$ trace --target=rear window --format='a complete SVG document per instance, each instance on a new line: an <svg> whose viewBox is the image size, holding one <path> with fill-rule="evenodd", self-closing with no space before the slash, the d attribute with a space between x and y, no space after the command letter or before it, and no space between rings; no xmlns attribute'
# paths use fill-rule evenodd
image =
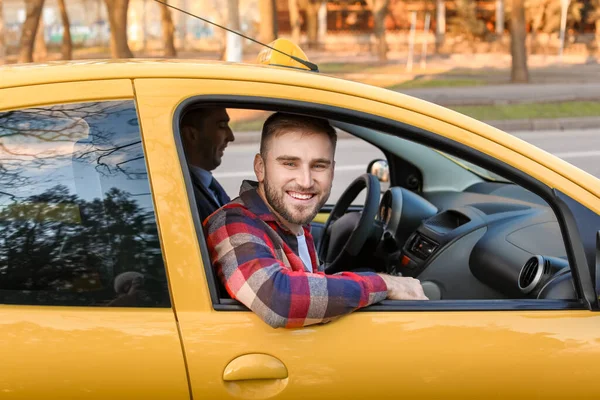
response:
<svg viewBox="0 0 600 400"><path fill-rule="evenodd" d="M170 301L136 111L133 101L109 101L31 108L0 113L0 303L33 305L156 307L170 307Z"/></svg>

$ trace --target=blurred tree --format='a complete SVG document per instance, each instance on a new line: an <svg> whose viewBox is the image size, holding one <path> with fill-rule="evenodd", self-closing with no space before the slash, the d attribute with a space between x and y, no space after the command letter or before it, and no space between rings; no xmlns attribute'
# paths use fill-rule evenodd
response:
<svg viewBox="0 0 600 400"><path fill-rule="evenodd" d="M323 44L326 40L327 31L328 27L328 14L327 1L322 1L318 13L318 42Z"/></svg>
<svg viewBox="0 0 600 400"><path fill-rule="evenodd" d="M495 25L495 29L496 35L501 36L503 35L505 26L504 23L504 17L505 13L504 0L496 0L495 19L496 17Z"/></svg>
<svg viewBox="0 0 600 400"><path fill-rule="evenodd" d="M47 45L45 41L45 26L43 16L43 12L38 25L38 28L35 39L33 58L35 62L41 62L46 61L48 53Z"/></svg>
<svg viewBox="0 0 600 400"><path fill-rule="evenodd" d="M159 4L161 11L162 29L163 37L164 55L167 57L177 57L177 52L174 43L174 36L175 30L169 7L163 4ZM164 0L166 4L169 0Z"/></svg>
<svg viewBox="0 0 600 400"><path fill-rule="evenodd" d="M65 0L58 0L59 7L63 26L63 40L61 48L62 60L68 60L72 59L72 40L70 30L70 23L68 14L66 9Z"/></svg>
<svg viewBox="0 0 600 400"><path fill-rule="evenodd" d="M223 7L223 0L211 0L210 3L214 12L213 18L213 22L219 23L221 25L227 25L228 23L227 19L228 15L227 10L228 7ZM217 41L218 45L218 55L217 59L225 61L227 56L227 31L223 29L218 28L213 31L214 37ZM188 0L184 0L185 3ZM181 21L180 23L177 25L181 25Z"/></svg>
<svg viewBox="0 0 600 400"><path fill-rule="evenodd" d="M529 23L533 32L552 33L560 31L561 12L562 14L561 2L556 0L529 0L527 3L527 23ZM583 4L578 1L571 1L567 13L567 26L571 26L575 23L582 21L582 12Z"/></svg>
<svg viewBox="0 0 600 400"><path fill-rule="evenodd" d="M5 49L5 37L4 28L3 7L3 0L0 0L0 64L4 63L5 61L6 50Z"/></svg>
<svg viewBox="0 0 600 400"><path fill-rule="evenodd" d="M134 57L128 45L127 34L127 15L129 0L105 0L107 8L110 25L110 32L111 36L110 40L111 54L112 58L132 58Z"/></svg>
<svg viewBox="0 0 600 400"><path fill-rule="evenodd" d="M44 0L28 0L26 3L26 18L23 24L22 29L20 43L20 51L18 61L21 63L33 62L33 53L35 40L44 3Z"/></svg>
<svg viewBox="0 0 600 400"><path fill-rule="evenodd" d="M456 16L449 20L449 29L453 34L465 36L471 42L477 38L482 38L486 32L484 21L477 18L477 2L470 0L456 0Z"/></svg>
<svg viewBox="0 0 600 400"><path fill-rule="evenodd" d="M535 37L538 33L547 34L560 33L562 9L560 0L528 0L526 4L526 24L530 26L532 37ZM577 1L571 1L567 10L566 29L565 36L568 36L569 32L573 30L578 23L581 28L584 20L584 3ZM546 42L545 50L547 53L550 42ZM537 45L536 40L532 40L533 47ZM565 40L565 45L569 41Z"/></svg>
<svg viewBox="0 0 600 400"><path fill-rule="evenodd" d="M147 0L142 0L142 9L140 18L141 20L141 24L140 22L141 27L140 32L141 30L141 35L142 49L144 52L147 51L148 45L148 34L147 11ZM161 6L160 3L159 6Z"/></svg>
<svg viewBox="0 0 600 400"><path fill-rule="evenodd" d="M387 60L387 54L388 48L385 37L385 21L388 11L389 0L366 0L369 7L373 13L374 23L374 31L377 41L377 54L380 61L384 61Z"/></svg>
<svg viewBox="0 0 600 400"><path fill-rule="evenodd" d="M308 0L306 5L307 29L308 48L318 48L318 30L319 26L318 17L319 10L323 1L321 0Z"/></svg>
<svg viewBox="0 0 600 400"><path fill-rule="evenodd" d="M242 62L242 42L240 36L231 32L227 32L226 37L226 60L230 62ZM237 32L241 31L239 11L239 0L228 0L228 9L227 7L228 20L227 24L229 28Z"/></svg>
<svg viewBox="0 0 600 400"><path fill-rule="evenodd" d="M526 36L525 8L524 4L525 0L512 0L510 27L511 41L511 54L512 58L511 81L521 83L530 81L529 80L527 61Z"/></svg>
<svg viewBox="0 0 600 400"><path fill-rule="evenodd" d="M179 47L184 51L188 49L188 43L187 39L188 35L188 30L189 16L184 13L177 13L177 23L179 35L179 43L180 43ZM188 0L179 0L178 4L180 8L184 10L188 10Z"/></svg>
<svg viewBox="0 0 600 400"><path fill-rule="evenodd" d="M276 0L259 0L260 22L260 40L264 43L269 43L276 39L278 35Z"/></svg>
<svg viewBox="0 0 600 400"><path fill-rule="evenodd" d="M299 8L299 4L298 0L288 0L289 14L290 22L292 33L292 41L299 45L301 36L301 24Z"/></svg>
<svg viewBox="0 0 600 400"><path fill-rule="evenodd" d="M590 4L591 8L587 15L586 19L588 23L594 23L595 25L596 46L600 48L600 0L591 0Z"/></svg>
<svg viewBox="0 0 600 400"><path fill-rule="evenodd" d="M436 53L440 51L440 49L443 44L445 36L446 30L446 13L445 0L436 0L436 36L435 49Z"/></svg>

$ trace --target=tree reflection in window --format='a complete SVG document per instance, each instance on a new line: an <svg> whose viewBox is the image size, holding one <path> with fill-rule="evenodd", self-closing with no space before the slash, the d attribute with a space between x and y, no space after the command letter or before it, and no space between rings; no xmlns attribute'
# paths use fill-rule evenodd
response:
<svg viewBox="0 0 600 400"><path fill-rule="evenodd" d="M169 306L169 297L135 107L132 101L111 101L43 107L0 113L0 302L10 304L69 305L98 305L162 307Z"/></svg>

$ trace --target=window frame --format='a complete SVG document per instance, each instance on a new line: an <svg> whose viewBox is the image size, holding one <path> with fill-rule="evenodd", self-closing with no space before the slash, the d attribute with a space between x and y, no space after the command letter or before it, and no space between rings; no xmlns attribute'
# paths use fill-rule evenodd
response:
<svg viewBox="0 0 600 400"><path fill-rule="evenodd" d="M293 112L352 123L392 134L445 152L481 166L492 172L505 177L536 194L546 201L557 217L572 273L578 300L545 300L523 299L473 300L437 300L425 302L389 300L358 310L364 312L416 311L453 311L566 310L599 310L598 299L595 294L590 265L595 262L586 259L586 254L572 210L563 199L567 196L549 187L512 166L470 147L437 134L402 122L355 110L311 102L255 96L231 95L217 95L212 94L191 96L180 103L173 114L173 131L176 148L181 165L194 225L204 267L213 309L217 311L243 311L249 309L235 300L220 298L216 284L218 278L213 270L199 215L196 209L190 174L187 168L179 127L182 115L190 106L217 107ZM389 152L380 148L387 157Z"/></svg>

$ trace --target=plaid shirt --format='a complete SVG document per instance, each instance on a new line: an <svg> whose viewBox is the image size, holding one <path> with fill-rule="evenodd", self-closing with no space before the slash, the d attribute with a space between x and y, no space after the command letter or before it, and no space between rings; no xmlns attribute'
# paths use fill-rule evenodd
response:
<svg viewBox="0 0 600 400"><path fill-rule="evenodd" d="M270 326L291 328L326 322L353 311L385 299L387 295L387 288L383 279L373 273L355 273L345 272L334 275L325 275L319 267L313 239L308 228L303 227L312 263L312 273L306 272L302 261L298 254L298 242L295 235L279 223L257 192L256 182L244 181L240 190L240 196L208 217L204 223L205 232L212 262L228 293L253 311Z"/></svg>

